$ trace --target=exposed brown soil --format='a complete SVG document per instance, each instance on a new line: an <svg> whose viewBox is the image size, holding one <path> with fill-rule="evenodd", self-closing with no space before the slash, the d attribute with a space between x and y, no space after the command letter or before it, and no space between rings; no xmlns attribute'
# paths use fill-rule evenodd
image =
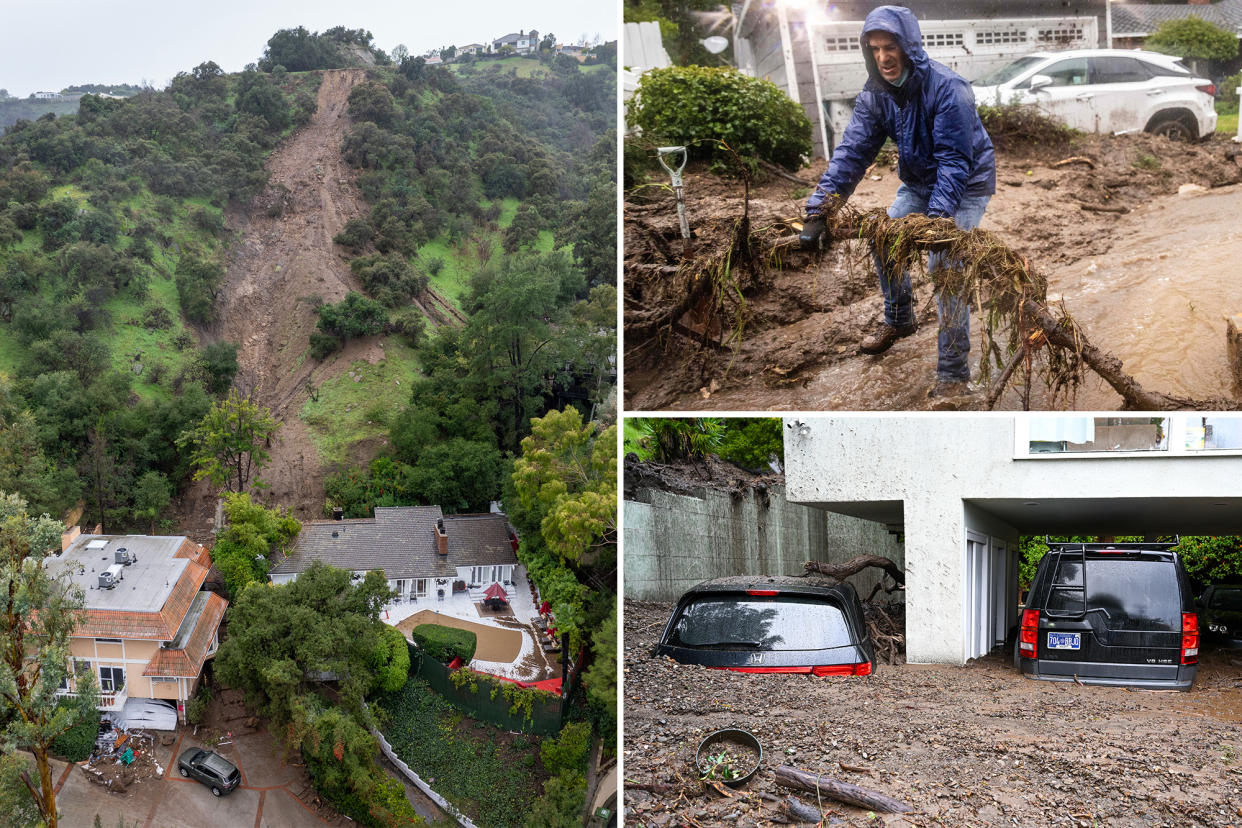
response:
<svg viewBox="0 0 1242 828"><path fill-rule="evenodd" d="M402 621L395 627L407 635L419 624L434 624L474 632L477 637L476 659L493 662L506 663L515 661L521 651L523 633L517 630L508 630L480 624L427 610L416 613Z"/></svg>
<svg viewBox="0 0 1242 828"><path fill-rule="evenodd" d="M625 822L650 826L776 824L777 801L794 793L774 783L774 770L782 764L845 781L902 800L915 808L910 814L876 814L824 799L825 824L911 826L1238 826L1242 820L1242 658L1238 652L1206 652L1193 690L1188 693L1150 692L1025 680L999 652L964 667L925 665L880 666L870 677L815 679L799 676L742 674L683 665L648 655L671 611L669 603L624 602ZM727 799L701 783L693 766L696 745L709 733L729 726L751 731L764 747L763 763L756 777ZM804 804L816 806L814 794L798 794Z"/></svg>
<svg viewBox="0 0 1242 828"><path fill-rule="evenodd" d="M626 404L628 409L914 409L931 407L926 393L934 373L936 324L930 288L915 287L921 329L881 358L858 354L857 343L881 321L881 304L868 249L856 242L818 257L794 251L780 267L764 266L753 272L735 262L728 289L653 337L633 335L634 314L670 300L660 292L678 261L680 243L672 195L648 188L643 203L628 199L625 212ZM1039 148L998 154L998 189L981 224L1044 272L1091 257L1106 257L1125 229L1125 214L1157 200L1175 199L1181 185L1236 189L1242 206L1242 170L1236 145L1219 138L1188 146L1142 134L1084 137L1071 149L1053 154ZM743 185L699 170L688 175L685 190L696 259L726 248L744 211ZM791 232L808 188L774 177L751 190L749 217L752 229ZM860 209L888 207L899 183L894 169L875 168L849 202ZM810 183L822 170L822 162L800 173ZM972 361L977 364L978 320L974 320ZM1020 407L1016 394L1002 398L1001 407ZM1055 166L1069 155L1088 159ZM1053 404L1034 395L1035 408ZM1072 312L1074 296L1060 296Z"/></svg>

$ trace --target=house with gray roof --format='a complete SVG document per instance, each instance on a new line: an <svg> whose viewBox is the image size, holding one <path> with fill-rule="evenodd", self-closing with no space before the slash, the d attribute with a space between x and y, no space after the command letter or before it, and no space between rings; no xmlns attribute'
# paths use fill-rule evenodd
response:
<svg viewBox="0 0 1242 828"><path fill-rule="evenodd" d="M289 554L270 569L272 583L288 583L317 561L354 572L360 580L368 571L381 570L397 595L395 603L437 599L455 592L469 591L472 599L480 601L486 588L498 582L512 599L517 538L505 515L499 513L444 515L439 505L408 507L376 507L374 518L325 520L305 522Z"/></svg>
<svg viewBox="0 0 1242 828"><path fill-rule="evenodd" d="M1219 0L1210 4L1204 0L1197 1L1184 4L1114 3L1111 10L1114 45L1121 48L1142 46L1142 40L1152 34L1164 23L1193 17L1197 17L1242 37L1242 0Z"/></svg>
<svg viewBox="0 0 1242 828"><path fill-rule="evenodd" d="M519 33L511 33L495 40L492 44L493 51L500 51L502 47L507 46L513 49L516 54L527 54L537 51L539 44L539 35L535 29L529 32L519 31Z"/></svg>

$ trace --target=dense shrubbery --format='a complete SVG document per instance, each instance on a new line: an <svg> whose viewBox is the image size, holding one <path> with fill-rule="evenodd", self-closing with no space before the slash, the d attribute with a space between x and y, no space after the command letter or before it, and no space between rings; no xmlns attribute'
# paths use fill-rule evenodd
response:
<svg viewBox="0 0 1242 828"><path fill-rule="evenodd" d="M430 657L447 665L457 657L467 664L472 660L477 646L477 635L471 631L431 624L420 624L411 631L411 639Z"/></svg>
<svg viewBox="0 0 1242 828"><path fill-rule="evenodd" d="M379 655L381 666L378 677L379 691L392 694L402 689L409 677L410 659L408 644L403 634L394 627L386 627L383 634L383 643Z"/></svg>
<svg viewBox="0 0 1242 828"><path fill-rule="evenodd" d="M212 560L223 576L231 595L236 596L250 583L265 580L273 558L285 553L300 531L301 524L283 510L269 509L252 501L248 493L227 493L224 498L224 509L228 524L220 533L211 552Z"/></svg>
<svg viewBox="0 0 1242 828"><path fill-rule="evenodd" d="M424 778L434 778L436 790L480 824L500 827L542 824L531 820L530 807L537 796L537 737L521 736L506 739L503 731L488 725L486 734L477 734L481 726L476 724L468 730L457 730L462 714L420 679L412 677L401 693L382 696L379 701L387 714L384 734L399 756Z"/></svg>
<svg viewBox="0 0 1242 828"><path fill-rule="evenodd" d="M641 78L636 96L627 104L630 121L644 130L648 137L687 145L692 158L715 159L729 157L721 142L742 156L754 156L790 169L799 169L811 151L811 125L802 108L769 81L748 77L733 69L692 66L675 67L652 70Z"/></svg>
<svg viewBox="0 0 1242 828"><path fill-rule="evenodd" d="M79 709L79 718L73 726L55 739L52 744L52 752L68 762L79 762L88 758L94 748L101 716L97 710L83 711Z"/></svg>

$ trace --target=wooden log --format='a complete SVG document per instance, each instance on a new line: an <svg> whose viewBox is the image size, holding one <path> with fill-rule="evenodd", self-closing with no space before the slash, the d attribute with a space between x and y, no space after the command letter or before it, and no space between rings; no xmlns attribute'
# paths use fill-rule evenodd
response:
<svg viewBox="0 0 1242 828"><path fill-rule="evenodd" d="M1080 209L1084 211L1107 213L1126 214L1131 211L1127 207L1115 205L1106 205L1080 204Z"/></svg>
<svg viewBox="0 0 1242 828"><path fill-rule="evenodd" d="M778 784L832 798L851 805L882 813L905 813L913 810L911 806L892 797L826 776L819 776L788 766L781 765L775 770L775 780Z"/></svg>
<svg viewBox="0 0 1242 828"><path fill-rule="evenodd" d="M818 808L806 804L792 795L781 801L778 811L792 822L799 823L819 823L823 820L823 816Z"/></svg>
<svg viewBox="0 0 1242 828"><path fill-rule="evenodd" d="M904 574L894 562L885 557L873 555L860 555L843 563L835 564L819 561L809 561L804 564L804 569L808 572L813 572L841 580L855 574L868 567L874 567L881 568L893 578L899 586L904 585Z"/></svg>

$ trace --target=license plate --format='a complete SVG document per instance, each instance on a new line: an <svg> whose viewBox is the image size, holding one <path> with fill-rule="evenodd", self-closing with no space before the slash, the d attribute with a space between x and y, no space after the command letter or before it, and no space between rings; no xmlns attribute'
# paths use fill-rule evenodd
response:
<svg viewBox="0 0 1242 828"><path fill-rule="evenodd" d="M1047 645L1049 649L1055 649L1080 650L1080 633L1058 633L1050 632L1048 635L1048 641Z"/></svg>

